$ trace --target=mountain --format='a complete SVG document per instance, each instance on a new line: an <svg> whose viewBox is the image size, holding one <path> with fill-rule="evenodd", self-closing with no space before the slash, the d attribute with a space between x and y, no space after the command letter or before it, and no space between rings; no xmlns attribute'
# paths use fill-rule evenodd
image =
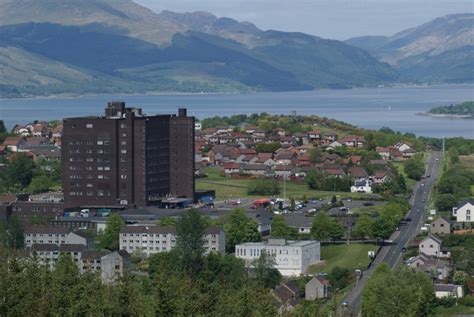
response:
<svg viewBox="0 0 474 317"><path fill-rule="evenodd" d="M324 39L311 35L270 30L264 32L250 22L241 22L228 18L219 18L207 12L177 13L166 11L157 14L128 0L0 0L0 51L11 57L16 52L20 52L17 60L4 57L0 62L0 96L23 96L64 93L77 93L121 91L126 92L171 91L189 92L210 91L253 91L264 90L273 91L306 90L323 87L336 88L371 85L393 82L399 76L388 64L380 62L364 50L338 41ZM11 81L4 79L12 76L16 79Z"/></svg>
<svg viewBox="0 0 474 317"><path fill-rule="evenodd" d="M381 61L386 62L398 69L401 74L401 80L425 82L443 82L454 83L474 81L474 72L472 71L474 63L474 13L448 15L435 19L417 27L402 31L390 37L372 36L367 36L349 39L346 43L367 50Z"/></svg>

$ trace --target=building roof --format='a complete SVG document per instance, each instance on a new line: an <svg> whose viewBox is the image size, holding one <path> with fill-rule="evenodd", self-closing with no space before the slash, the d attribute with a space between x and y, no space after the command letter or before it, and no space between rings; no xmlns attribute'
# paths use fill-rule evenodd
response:
<svg viewBox="0 0 474 317"><path fill-rule="evenodd" d="M29 226L24 229L24 233L27 234L68 234L71 230L68 228L59 227L39 226Z"/></svg>
<svg viewBox="0 0 474 317"><path fill-rule="evenodd" d="M102 258L104 256L110 253L106 251L86 251L81 255L82 260L98 260Z"/></svg>
<svg viewBox="0 0 474 317"><path fill-rule="evenodd" d="M260 164L245 164L243 167L244 170L267 170L268 168L268 166Z"/></svg>
<svg viewBox="0 0 474 317"><path fill-rule="evenodd" d="M57 251L59 250L59 246L55 244L35 244L37 243L33 244L31 249L34 251L41 252L50 252Z"/></svg>
<svg viewBox="0 0 474 317"><path fill-rule="evenodd" d="M465 205L469 203L472 205L474 205L474 198L467 198L469 199L465 199L460 202L457 206L458 209L463 207Z"/></svg>
<svg viewBox="0 0 474 317"><path fill-rule="evenodd" d="M459 286L460 285L448 284L434 284L434 288L436 292L456 292L456 291Z"/></svg>
<svg viewBox="0 0 474 317"><path fill-rule="evenodd" d="M82 252L87 251L87 249L85 245L79 244L60 244L59 247L59 252Z"/></svg>
<svg viewBox="0 0 474 317"><path fill-rule="evenodd" d="M23 140L24 140L24 137L20 136L10 136L6 138L5 139L3 143L3 144L9 146L7 145L15 146Z"/></svg>
<svg viewBox="0 0 474 317"><path fill-rule="evenodd" d="M351 167L348 169L348 173L353 176L360 178L364 178L368 176L368 174L364 168L360 167Z"/></svg>

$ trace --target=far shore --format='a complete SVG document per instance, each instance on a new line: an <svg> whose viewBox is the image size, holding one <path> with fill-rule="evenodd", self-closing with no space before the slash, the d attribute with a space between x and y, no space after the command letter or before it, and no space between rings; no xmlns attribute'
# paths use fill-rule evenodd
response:
<svg viewBox="0 0 474 317"><path fill-rule="evenodd" d="M416 114L416 115L423 116L427 116L437 118L458 119L474 119L474 116L470 115L465 115L447 114L435 114L427 112L421 112Z"/></svg>

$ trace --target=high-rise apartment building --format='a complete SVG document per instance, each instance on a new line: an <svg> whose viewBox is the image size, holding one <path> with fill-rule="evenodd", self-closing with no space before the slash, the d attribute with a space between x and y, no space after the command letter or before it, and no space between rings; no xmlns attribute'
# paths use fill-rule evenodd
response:
<svg viewBox="0 0 474 317"><path fill-rule="evenodd" d="M124 102L108 102L104 117L81 117L64 119L63 126L62 155L62 178L64 193L64 208L80 207L85 208L94 208L139 207L159 204L162 197L175 196L193 198L194 192L194 117L188 117L186 109L179 109L178 115L143 115L141 108L126 108Z"/></svg>

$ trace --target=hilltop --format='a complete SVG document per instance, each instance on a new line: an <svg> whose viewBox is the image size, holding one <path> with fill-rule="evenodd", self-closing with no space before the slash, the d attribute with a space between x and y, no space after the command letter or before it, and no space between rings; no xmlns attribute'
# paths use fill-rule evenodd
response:
<svg viewBox="0 0 474 317"><path fill-rule="evenodd" d="M76 93L125 91L130 92L169 91L189 92L212 91L277 91L308 90L316 88L335 88L371 85L393 82L399 76L391 67L378 61L363 49L356 48L339 41L329 40L306 34L261 30L251 23L238 21L228 18L219 18L207 12L175 13L167 11L157 14L129 0L41 0L0 0L0 44L4 57L4 66L0 71L0 97ZM75 87L68 80L71 71L76 72L83 81ZM53 75L47 72L52 64L56 67ZM15 73L15 81L6 80ZM19 58L18 63L12 61L17 54Z"/></svg>
<svg viewBox="0 0 474 317"><path fill-rule="evenodd" d="M405 30L388 37L380 36L366 36L350 39L344 42L367 50L381 61L389 63L401 73L401 80L421 82L446 82L451 83L474 82L474 74L472 70L474 66L474 14L470 13L449 15L435 19L419 26Z"/></svg>

